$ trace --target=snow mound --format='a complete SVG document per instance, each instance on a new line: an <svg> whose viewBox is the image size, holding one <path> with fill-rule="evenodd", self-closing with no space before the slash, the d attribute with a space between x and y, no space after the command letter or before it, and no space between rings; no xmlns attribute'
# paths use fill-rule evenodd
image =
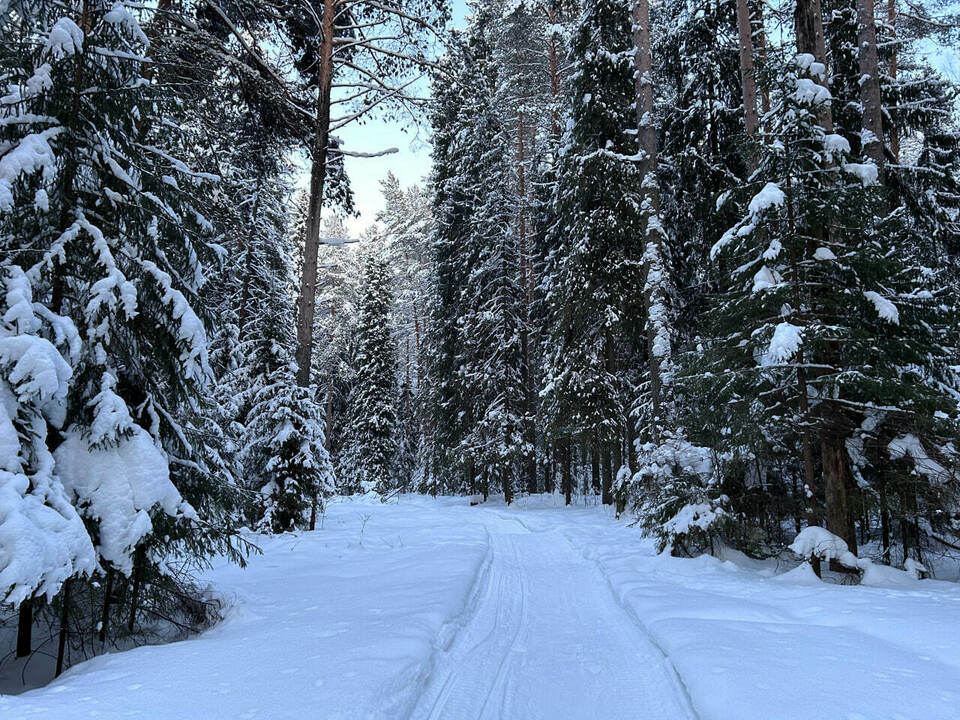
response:
<svg viewBox="0 0 960 720"><path fill-rule="evenodd" d="M846 541L822 527L816 526L809 526L801 531L789 547L794 553L808 560L815 557L825 560L834 560L849 568L858 568L858 558L850 551Z"/></svg>

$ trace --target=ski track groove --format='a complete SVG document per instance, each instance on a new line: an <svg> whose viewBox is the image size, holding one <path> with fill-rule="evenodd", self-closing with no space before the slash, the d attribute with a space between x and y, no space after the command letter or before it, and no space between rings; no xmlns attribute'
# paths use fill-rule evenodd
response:
<svg viewBox="0 0 960 720"><path fill-rule="evenodd" d="M570 538L550 527L534 528L515 517L490 511L485 526L490 547L487 563L476 583L469 609L462 614L455 636L436 655L421 694L409 716L410 720L556 720L560 718L621 718L656 717L660 720L697 720L689 695L670 659L635 615L618 600L601 568L578 552Z"/></svg>

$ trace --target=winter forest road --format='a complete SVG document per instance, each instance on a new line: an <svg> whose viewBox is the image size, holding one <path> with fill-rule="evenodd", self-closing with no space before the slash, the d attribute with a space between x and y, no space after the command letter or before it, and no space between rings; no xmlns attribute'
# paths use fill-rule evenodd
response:
<svg viewBox="0 0 960 720"><path fill-rule="evenodd" d="M245 569L218 559L198 580L225 604L222 622L187 640L106 654L75 665L50 685L16 695L0 695L0 720L635 720L957 720L960 703L960 584L933 580L914 580L900 570L874 585L845 586L822 583L808 568L751 559L727 549L723 558L680 559L657 554L651 542L608 508L581 503L565 507L562 496L524 497L508 508L499 499L471 508L466 498L399 497L385 504L374 498L342 498L329 503L317 531L251 537L264 550Z"/></svg>
<svg viewBox="0 0 960 720"><path fill-rule="evenodd" d="M491 548L475 587L465 624L439 659L425 691L411 717L415 720L552 720L574 718L686 720L694 717L684 690L668 660L616 600L596 565L576 552L570 541L557 530L530 531L519 519L490 513L485 523Z"/></svg>

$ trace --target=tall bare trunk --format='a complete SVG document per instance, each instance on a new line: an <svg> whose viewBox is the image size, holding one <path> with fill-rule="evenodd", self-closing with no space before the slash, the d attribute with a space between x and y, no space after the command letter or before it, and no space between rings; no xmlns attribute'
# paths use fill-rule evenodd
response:
<svg viewBox="0 0 960 720"><path fill-rule="evenodd" d="M658 436L663 418L664 363L669 349L669 337L665 314L667 300L664 285L667 281L666 270L663 262L662 231L659 219L659 190L656 176L658 165L657 130L654 119L654 94L651 53L649 0L636 0L632 8L635 61L635 87L639 148L642 158L640 164L644 197L646 227L643 263L643 294L646 318L649 382L654 422L654 434Z"/></svg>
<svg viewBox="0 0 960 720"><path fill-rule="evenodd" d="M767 49L765 28L762 2L757 2L755 6L755 11L752 17L754 45L757 51L761 64L765 64L768 56ZM760 99L761 111L765 116L770 110L770 97L769 90L764 86L760 91Z"/></svg>
<svg viewBox="0 0 960 720"><path fill-rule="evenodd" d="M333 64L333 23L336 0L324 0L323 10L319 78L318 103L312 151L312 161L309 200L303 251L302 275L297 305L297 383L305 387L310 385L313 345L313 325L315 310L317 275L317 262L320 239L320 227L329 143L330 107Z"/></svg>
<svg viewBox="0 0 960 720"><path fill-rule="evenodd" d="M557 44L556 33L551 32L548 49L548 70L550 83L551 101L551 132L555 140L559 142L560 135L559 114L559 102L560 88L558 48ZM552 8L547 8L547 18L551 27L555 25L558 19L556 11Z"/></svg>
<svg viewBox="0 0 960 720"><path fill-rule="evenodd" d="M882 172L884 159L882 114L876 33L874 0L857 0L858 24L858 53L860 76L860 93L863 118L863 150L865 155L876 163Z"/></svg>
<svg viewBox="0 0 960 720"><path fill-rule="evenodd" d="M755 139L759 129L759 121L757 107L757 89L754 65L753 37L748 0L737 0L737 22L739 41L739 55L745 130L750 140ZM755 169L756 165L755 153L751 150L748 159L751 171Z"/></svg>
<svg viewBox="0 0 960 720"><path fill-rule="evenodd" d="M65 661L66 647L69 630L69 615L71 579L69 577L63 584L60 594L61 603L60 624L58 639L58 648L56 660L55 677L59 677L63 672Z"/></svg>
<svg viewBox="0 0 960 720"><path fill-rule="evenodd" d="M888 16L888 22L891 32L893 44L891 51L889 63L889 74L892 80L896 80L898 72L898 51L896 28L897 13L896 0L888 0L887 10ZM889 147L892 155L895 161L899 161L900 147L899 134L895 126L891 126L888 130L889 142Z"/></svg>
<svg viewBox="0 0 960 720"><path fill-rule="evenodd" d="M816 61L822 64L826 69L826 55L821 6L820 0L797 0L794 15L796 42L798 52L813 55ZM829 134L833 129L832 111L827 103L821 106L819 122ZM826 71L824 75L820 80L821 84L828 88L827 75Z"/></svg>

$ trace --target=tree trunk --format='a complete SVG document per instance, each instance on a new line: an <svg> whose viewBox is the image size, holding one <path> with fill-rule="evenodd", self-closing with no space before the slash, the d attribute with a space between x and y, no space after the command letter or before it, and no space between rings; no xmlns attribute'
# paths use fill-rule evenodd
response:
<svg viewBox="0 0 960 720"><path fill-rule="evenodd" d="M610 444L605 442L603 446L601 454L602 474L601 497L602 503L608 505L612 504L612 496L613 474L611 466L612 455L611 451Z"/></svg>
<svg viewBox="0 0 960 720"><path fill-rule="evenodd" d="M592 438L589 447L591 472L590 479L591 484L590 491L594 494L598 494L601 489L601 454L600 445L596 432Z"/></svg>
<svg viewBox="0 0 960 720"><path fill-rule="evenodd" d="M857 0L858 24L858 53L860 76L860 93L863 116L863 150L865 155L873 161L882 172L884 160L882 112L875 18L874 0Z"/></svg>
<svg viewBox="0 0 960 720"><path fill-rule="evenodd" d="M659 440L660 430L663 424L663 404L664 364L669 347L669 334L666 317L667 300L664 285L667 281L663 257L661 224L659 220L659 193L656 175L658 166L657 129L654 120L654 95L650 35L649 0L635 0L632 10L635 59L635 87L638 134L646 226L643 265L643 294L646 318L649 383L653 415L652 427L655 441Z"/></svg>
<svg viewBox="0 0 960 720"><path fill-rule="evenodd" d="M333 23L335 11L335 0L324 0L323 8L319 79L318 103L313 148L308 211L304 239L302 272L297 307L297 383L304 387L310 386L313 345L313 324L315 311L317 274L317 262L320 239L320 228L329 141L331 91L333 68Z"/></svg>
<svg viewBox="0 0 960 720"><path fill-rule="evenodd" d="M896 80L898 72L898 43L896 31L896 21L897 17L896 0L888 0L888 24L890 28L892 44L889 65L889 74L892 80ZM891 124L888 130L889 142L889 148L895 162L899 162L900 147L899 134L895 125Z"/></svg>
<svg viewBox="0 0 960 720"><path fill-rule="evenodd" d="M569 438L565 438L561 441L562 485L565 498L565 505L570 505L572 500L572 459L571 442Z"/></svg>
<svg viewBox="0 0 960 720"><path fill-rule="evenodd" d="M27 598L20 605L18 619L18 629L16 647L16 657L21 658L29 656L32 650L33 603L33 598Z"/></svg>
<svg viewBox="0 0 960 720"><path fill-rule="evenodd" d="M754 45L757 50L759 58L762 64L765 64L768 56L767 51L765 26L763 12L763 3L758 1L755 5L755 11L753 14L753 31ZM765 116L770 110L770 97L769 90L764 86L760 91L760 97L761 111Z"/></svg>
<svg viewBox="0 0 960 720"><path fill-rule="evenodd" d="M890 517L888 505L888 495L885 478L881 477L879 484L880 515L881 537L881 555L889 565L891 559L891 544Z"/></svg>
<svg viewBox="0 0 960 720"><path fill-rule="evenodd" d="M558 49L557 45L556 34L551 32L548 49L548 70L550 83L551 101L551 133L554 139L555 143L559 144L561 134L559 122L559 110L558 105L560 98L560 89ZM547 9L547 18L551 28L556 24L557 18L556 11L552 8Z"/></svg>
<svg viewBox="0 0 960 720"><path fill-rule="evenodd" d="M108 568L106 573L105 588L98 638L101 644L105 644L108 631L109 611L113 589L113 580L114 572L112 568Z"/></svg>
<svg viewBox="0 0 960 720"><path fill-rule="evenodd" d="M67 638L69 630L69 614L70 592L71 579L68 578L64 583L60 593L61 601L61 610L57 657L56 661L55 678L61 675L64 668Z"/></svg>
<svg viewBox="0 0 960 720"><path fill-rule="evenodd" d="M145 562L145 551L142 546L135 549L132 594L130 606L130 614L128 622L128 633L133 634L135 627L136 614L138 610L138 602L142 586L143 566Z"/></svg>
<svg viewBox="0 0 960 720"><path fill-rule="evenodd" d="M796 41L798 53L806 53L814 56L815 60L826 67L826 56L821 4L819 0L797 0L794 15ZM832 113L829 104L822 104L820 112L820 123L828 134L833 131ZM826 76L819 80L824 87L828 87Z"/></svg>
<svg viewBox="0 0 960 720"><path fill-rule="evenodd" d="M757 87L754 66L753 37L748 0L737 0L737 23L739 39L739 56L745 129L749 139L754 140L758 134L759 122L757 107ZM751 172L756 169L756 156L751 147L748 156L748 165Z"/></svg>
<svg viewBox="0 0 960 720"><path fill-rule="evenodd" d="M821 443L822 457L827 510L826 515L826 529L843 539L852 553L857 554L857 540L851 510L851 486L847 461L845 444L843 438L832 434L826 434Z"/></svg>

